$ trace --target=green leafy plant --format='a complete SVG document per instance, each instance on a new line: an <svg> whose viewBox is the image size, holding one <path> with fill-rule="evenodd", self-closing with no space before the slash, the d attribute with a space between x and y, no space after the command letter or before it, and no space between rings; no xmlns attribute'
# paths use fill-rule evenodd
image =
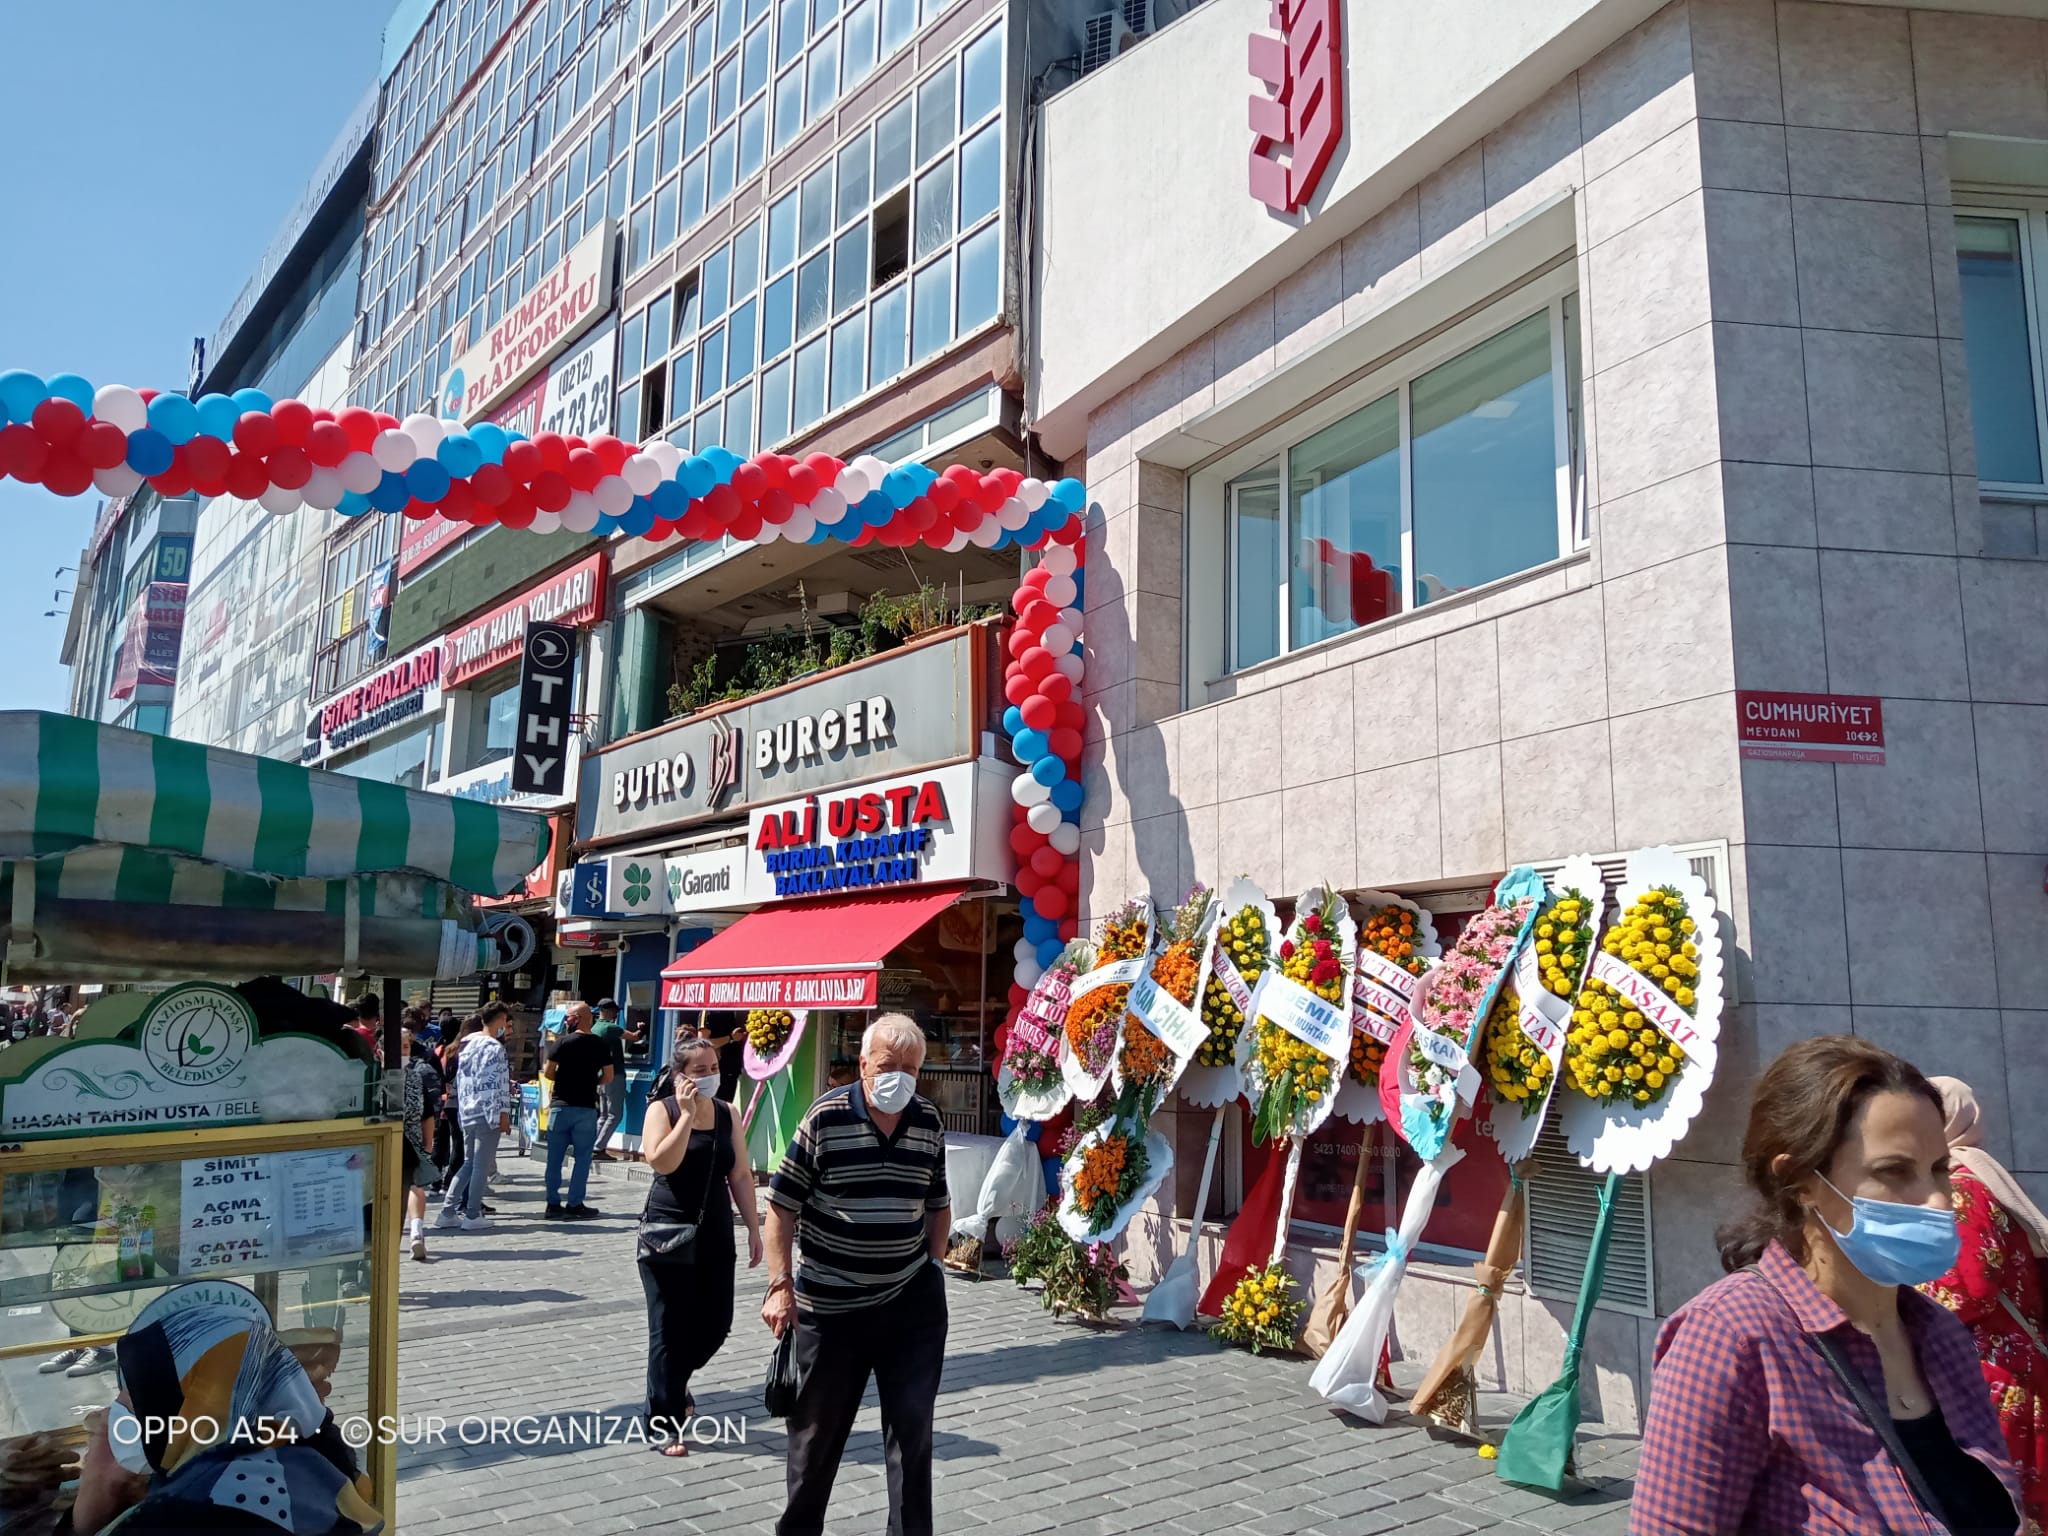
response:
<svg viewBox="0 0 2048 1536"><path fill-rule="evenodd" d="M1041 1282L1041 1305L1058 1317L1068 1312L1101 1321L1117 1297L1120 1284L1128 1281L1128 1270L1104 1244L1082 1244L1067 1237L1050 1205L1039 1212L1019 1238L1004 1248L1012 1279L1021 1287L1034 1280Z"/></svg>

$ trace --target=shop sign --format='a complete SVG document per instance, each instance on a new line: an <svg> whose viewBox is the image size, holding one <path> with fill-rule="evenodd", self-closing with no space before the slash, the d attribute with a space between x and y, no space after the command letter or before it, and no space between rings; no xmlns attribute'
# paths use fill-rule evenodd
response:
<svg viewBox="0 0 2048 1536"><path fill-rule="evenodd" d="M1743 759L1832 762L1882 766L1885 759L1882 705L1879 697L1737 690L1739 754Z"/></svg>
<svg viewBox="0 0 2048 1536"><path fill-rule="evenodd" d="M1277 213L1292 215L1309 205L1344 132L1341 0L1274 0L1270 15L1277 38L1264 31L1254 32L1248 41L1248 68L1265 89L1251 95L1248 115L1253 138L1249 162L1249 184L1253 197Z"/></svg>
<svg viewBox="0 0 2048 1536"><path fill-rule="evenodd" d="M664 855L633 853L583 861L563 876L557 899L557 917L619 920L730 907L740 902L746 868L747 848L736 845Z"/></svg>
<svg viewBox="0 0 2048 1536"><path fill-rule="evenodd" d="M41 1138L259 1122L283 1117L263 1112L267 1095L290 1107L293 1118L327 1118L364 1112L365 1070L328 1041L305 1035L273 1035L259 1039L253 1010L238 992L210 984L195 982L154 995L136 1021L125 994L93 1005L123 1013L114 1023L98 1023L90 1012L79 1023L86 1034L51 1050L19 1049L21 1063L10 1076L0 1063L0 1138Z"/></svg>
<svg viewBox="0 0 2048 1536"><path fill-rule="evenodd" d="M147 582L132 608L117 659L111 697L121 699L131 698L138 686L175 686L189 590L184 582Z"/></svg>
<svg viewBox="0 0 2048 1536"><path fill-rule="evenodd" d="M976 632L966 631L948 640L896 652L860 667L650 733L585 758L581 772L579 840L588 843L639 833L657 834L788 796L824 793L844 785L972 757L978 747L979 723L974 719Z"/></svg>
<svg viewBox="0 0 2048 1536"><path fill-rule="evenodd" d="M576 630L563 625L535 623L527 627L515 726L516 735L512 770L514 790L526 793L559 796L567 786L567 745L570 738L577 642Z"/></svg>
<svg viewBox="0 0 2048 1536"><path fill-rule="evenodd" d="M879 973L872 969L773 974L668 978L663 985L662 1004L663 1009L745 1009L762 1008L867 1010L876 1007Z"/></svg>
<svg viewBox="0 0 2048 1536"><path fill-rule="evenodd" d="M318 739L314 751L315 760L322 760L374 736L411 723L441 707L443 644L437 638L320 705L314 718Z"/></svg>
<svg viewBox="0 0 2048 1536"><path fill-rule="evenodd" d="M397 561L400 576L409 575L477 529L475 524L445 518L437 514L422 518L405 518L401 530ZM489 420L508 431L530 438L538 434L542 406L547 390L549 375L535 377L508 400L485 414Z"/></svg>
<svg viewBox="0 0 2048 1536"><path fill-rule="evenodd" d="M609 323L572 354L553 365L548 373L538 419L542 431L588 438L612 432L617 326Z"/></svg>
<svg viewBox="0 0 2048 1536"><path fill-rule="evenodd" d="M602 615L604 554L600 551L540 583L479 618L451 631L446 638L446 685L458 686L519 658L529 622L582 626L594 622Z"/></svg>
<svg viewBox="0 0 2048 1536"><path fill-rule="evenodd" d="M550 795L520 792L513 787L513 760L509 757L461 773L447 776L430 787L434 791L455 797L503 807L550 809L564 804L568 797L565 791ZM572 775L580 758L581 737L571 734L567 748L569 771ZM551 881L535 894L547 895L552 888Z"/></svg>
<svg viewBox="0 0 2048 1536"><path fill-rule="evenodd" d="M486 330L484 336L458 358L444 379L440 393L440 414L470 423L490 410L591 326L609 305L612 276L612 222L605 218L579 241L559 263L543 275L535 289Z"/></svg>

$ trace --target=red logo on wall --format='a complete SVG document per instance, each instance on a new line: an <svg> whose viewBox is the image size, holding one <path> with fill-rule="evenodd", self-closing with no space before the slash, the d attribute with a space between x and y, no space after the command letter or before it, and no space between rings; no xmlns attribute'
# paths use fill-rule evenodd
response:
<svg viewBox="0 0 2048 1536"><path fill-rule="evenodd" d="M1249 99L1249 122L1254 138L1249 160L1249 186L1254 197L1278 213L1297 213L1310 202L1343 134L1343 91L1340 0L1273 0L1272 25L1280 36L1254 32L1248 43L1249 69L1267 88Z"/></svg>

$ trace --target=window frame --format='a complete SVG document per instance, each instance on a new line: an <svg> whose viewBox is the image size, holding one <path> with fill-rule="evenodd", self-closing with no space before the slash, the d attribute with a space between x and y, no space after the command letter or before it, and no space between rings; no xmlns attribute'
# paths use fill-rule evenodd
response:
<svg viewBox="0 0 2048 1536"><path fill-rule="evenodd" d="M2048 250L2048 200L2014 199L2008 194L1997 198L1973 196L1958 187L1950 213L1952 221L1967 218L2004 218L2015 222L2019 230L2022 301L2029 328L2029 358L2032 374L2038 455L2043 477L2040 483L1998 481L1979 476L1980 492L2004 500L2048 504L2048 347L2044 347L2042 327L2048 320L2048 277L2039 264ZM1969 339L1958 310L1958 323L1964 344L1966 370ZM1972 445L1976 446L1972 419Z"/></svg>

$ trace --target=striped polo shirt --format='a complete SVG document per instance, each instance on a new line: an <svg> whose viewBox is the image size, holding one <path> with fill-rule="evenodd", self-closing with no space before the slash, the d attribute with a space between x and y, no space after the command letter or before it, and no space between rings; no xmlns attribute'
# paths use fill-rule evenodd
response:
<svg viewBox="0 0 2048 1536"><path fill-rule="evenodd" d="M795 1282L798 1306L819 1316L848 1313L882 1304L902 1292L929 1261L928 1213L951 1207L945 1167L944 1125L933 1104L917 1095L902 1112L893 1136L884 1136L870 1116L860 1083L828 1090L811 1106L771 1182L769 1200L797 1216L801 1260Z"/></svg>

